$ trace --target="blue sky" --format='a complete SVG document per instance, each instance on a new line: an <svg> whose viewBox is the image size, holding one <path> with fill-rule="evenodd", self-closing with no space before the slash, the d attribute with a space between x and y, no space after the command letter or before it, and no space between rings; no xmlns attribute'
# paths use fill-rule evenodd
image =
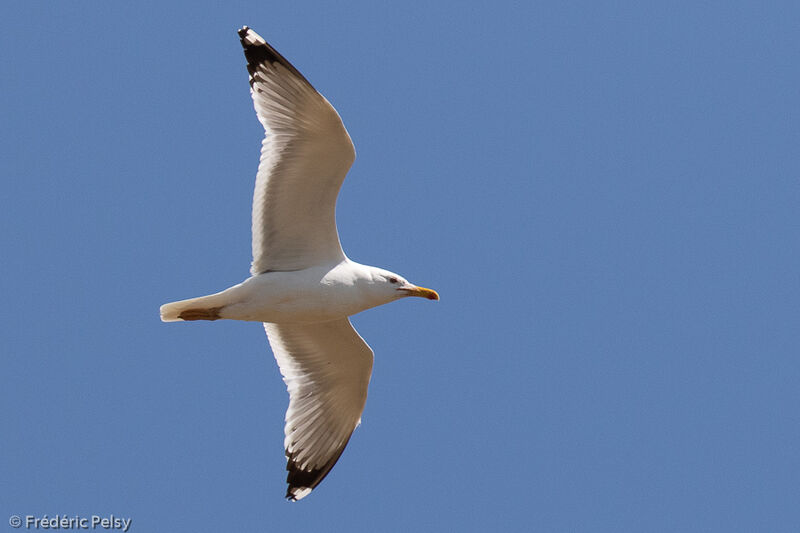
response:
<svg viewBox="0 0 800 533"><path fill-rule="evenodd" d="M77 2L20 2L5 6L0 21L0 166L2 411L1 529L11 514L131 517L131 531L693 531L798 531L800 465L800 222L800 70L800 8L790 2L323 3L319 2ZM331 475L304 502L284 502L283 417L288 398L260 326L250 323L161 324L157 315L161 303L220 290L247 277L250 259L249 210L262 133L249 97L245 63L235 30L247 23L285 55L338 108L359 154L340 196L338 219L342 242L350 258L390 269L440 292L442 301L406 300L356 315L353 322L377 354L364 420Z"/></svg>

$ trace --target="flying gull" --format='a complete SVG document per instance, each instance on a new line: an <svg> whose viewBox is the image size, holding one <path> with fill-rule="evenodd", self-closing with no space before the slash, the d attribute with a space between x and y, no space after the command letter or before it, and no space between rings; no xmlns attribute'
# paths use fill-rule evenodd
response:
<svg viewBox="0 0 800 533"><path fill-rule="evenodd" d="M247 25L238 32L246 59L252 96L257 116L266 132L256 179L252 213L252 276L241 283L216 294L165 304L159 309L164 322L226 319L262 322L291 399L285 417L285 447L288 475L287 499L297 501L308 495L326 476L341 455L363 413L373 362L373 351L353 328L348 317L364 310L411 295L438 301L437 292L413 284L393 272L351 261L342 251L335 220L335 205L339 189L356 156L353 144L336 110L301 73Z"/></svg>

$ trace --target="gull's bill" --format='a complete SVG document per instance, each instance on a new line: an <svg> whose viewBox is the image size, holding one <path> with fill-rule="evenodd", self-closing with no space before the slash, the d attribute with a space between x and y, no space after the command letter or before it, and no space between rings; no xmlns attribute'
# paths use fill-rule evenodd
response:
<svg viewBox="0 0 800 533"><path fill-rule="evenodd" d="M387 270L357 263L347 258L340 244L335 221L336 200L341 184L355 157L354 148L337 112L311 85L305 77L256 33L244 26L239 32L250 76L251 92L257 116L265 130L252 207L252 276L240 283L214 294L167 303L160 307L161 320L168 322L226 319L263 322L268 339L290 395L284 440L288 474L288 500L304 499L325 477L338 460L361 419L372 369L373 352L351 325L348 316L409 296L438 299L437 292L415 285Z"/></svg>

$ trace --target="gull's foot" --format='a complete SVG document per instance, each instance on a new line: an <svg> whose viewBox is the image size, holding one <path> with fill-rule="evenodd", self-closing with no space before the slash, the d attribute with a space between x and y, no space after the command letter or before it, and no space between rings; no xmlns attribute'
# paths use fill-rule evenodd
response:
<svg viewBox="0 0 800 533"><path fill-rule="evenodd" d="M219 312L223 307L214 307L212 308L203 308L185 309L178 314L178 318L185 321L206 320L216 320L221 318Z"/></svg>

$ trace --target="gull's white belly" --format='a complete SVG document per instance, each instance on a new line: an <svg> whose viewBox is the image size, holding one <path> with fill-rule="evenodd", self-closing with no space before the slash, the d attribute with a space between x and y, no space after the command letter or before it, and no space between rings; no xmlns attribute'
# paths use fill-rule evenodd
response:
<svg viewBox="0 0 800 533"><path fill-rule="evenodd" d="M378 304L365 301L356 281L338 266L332 269L328 267L319 267L293 272L271 272L255 276L218 294L224 297L220 303L225 302L220 311L220 318L239 320L279 323L303 323L325 321L352 315Z"/></svg>

